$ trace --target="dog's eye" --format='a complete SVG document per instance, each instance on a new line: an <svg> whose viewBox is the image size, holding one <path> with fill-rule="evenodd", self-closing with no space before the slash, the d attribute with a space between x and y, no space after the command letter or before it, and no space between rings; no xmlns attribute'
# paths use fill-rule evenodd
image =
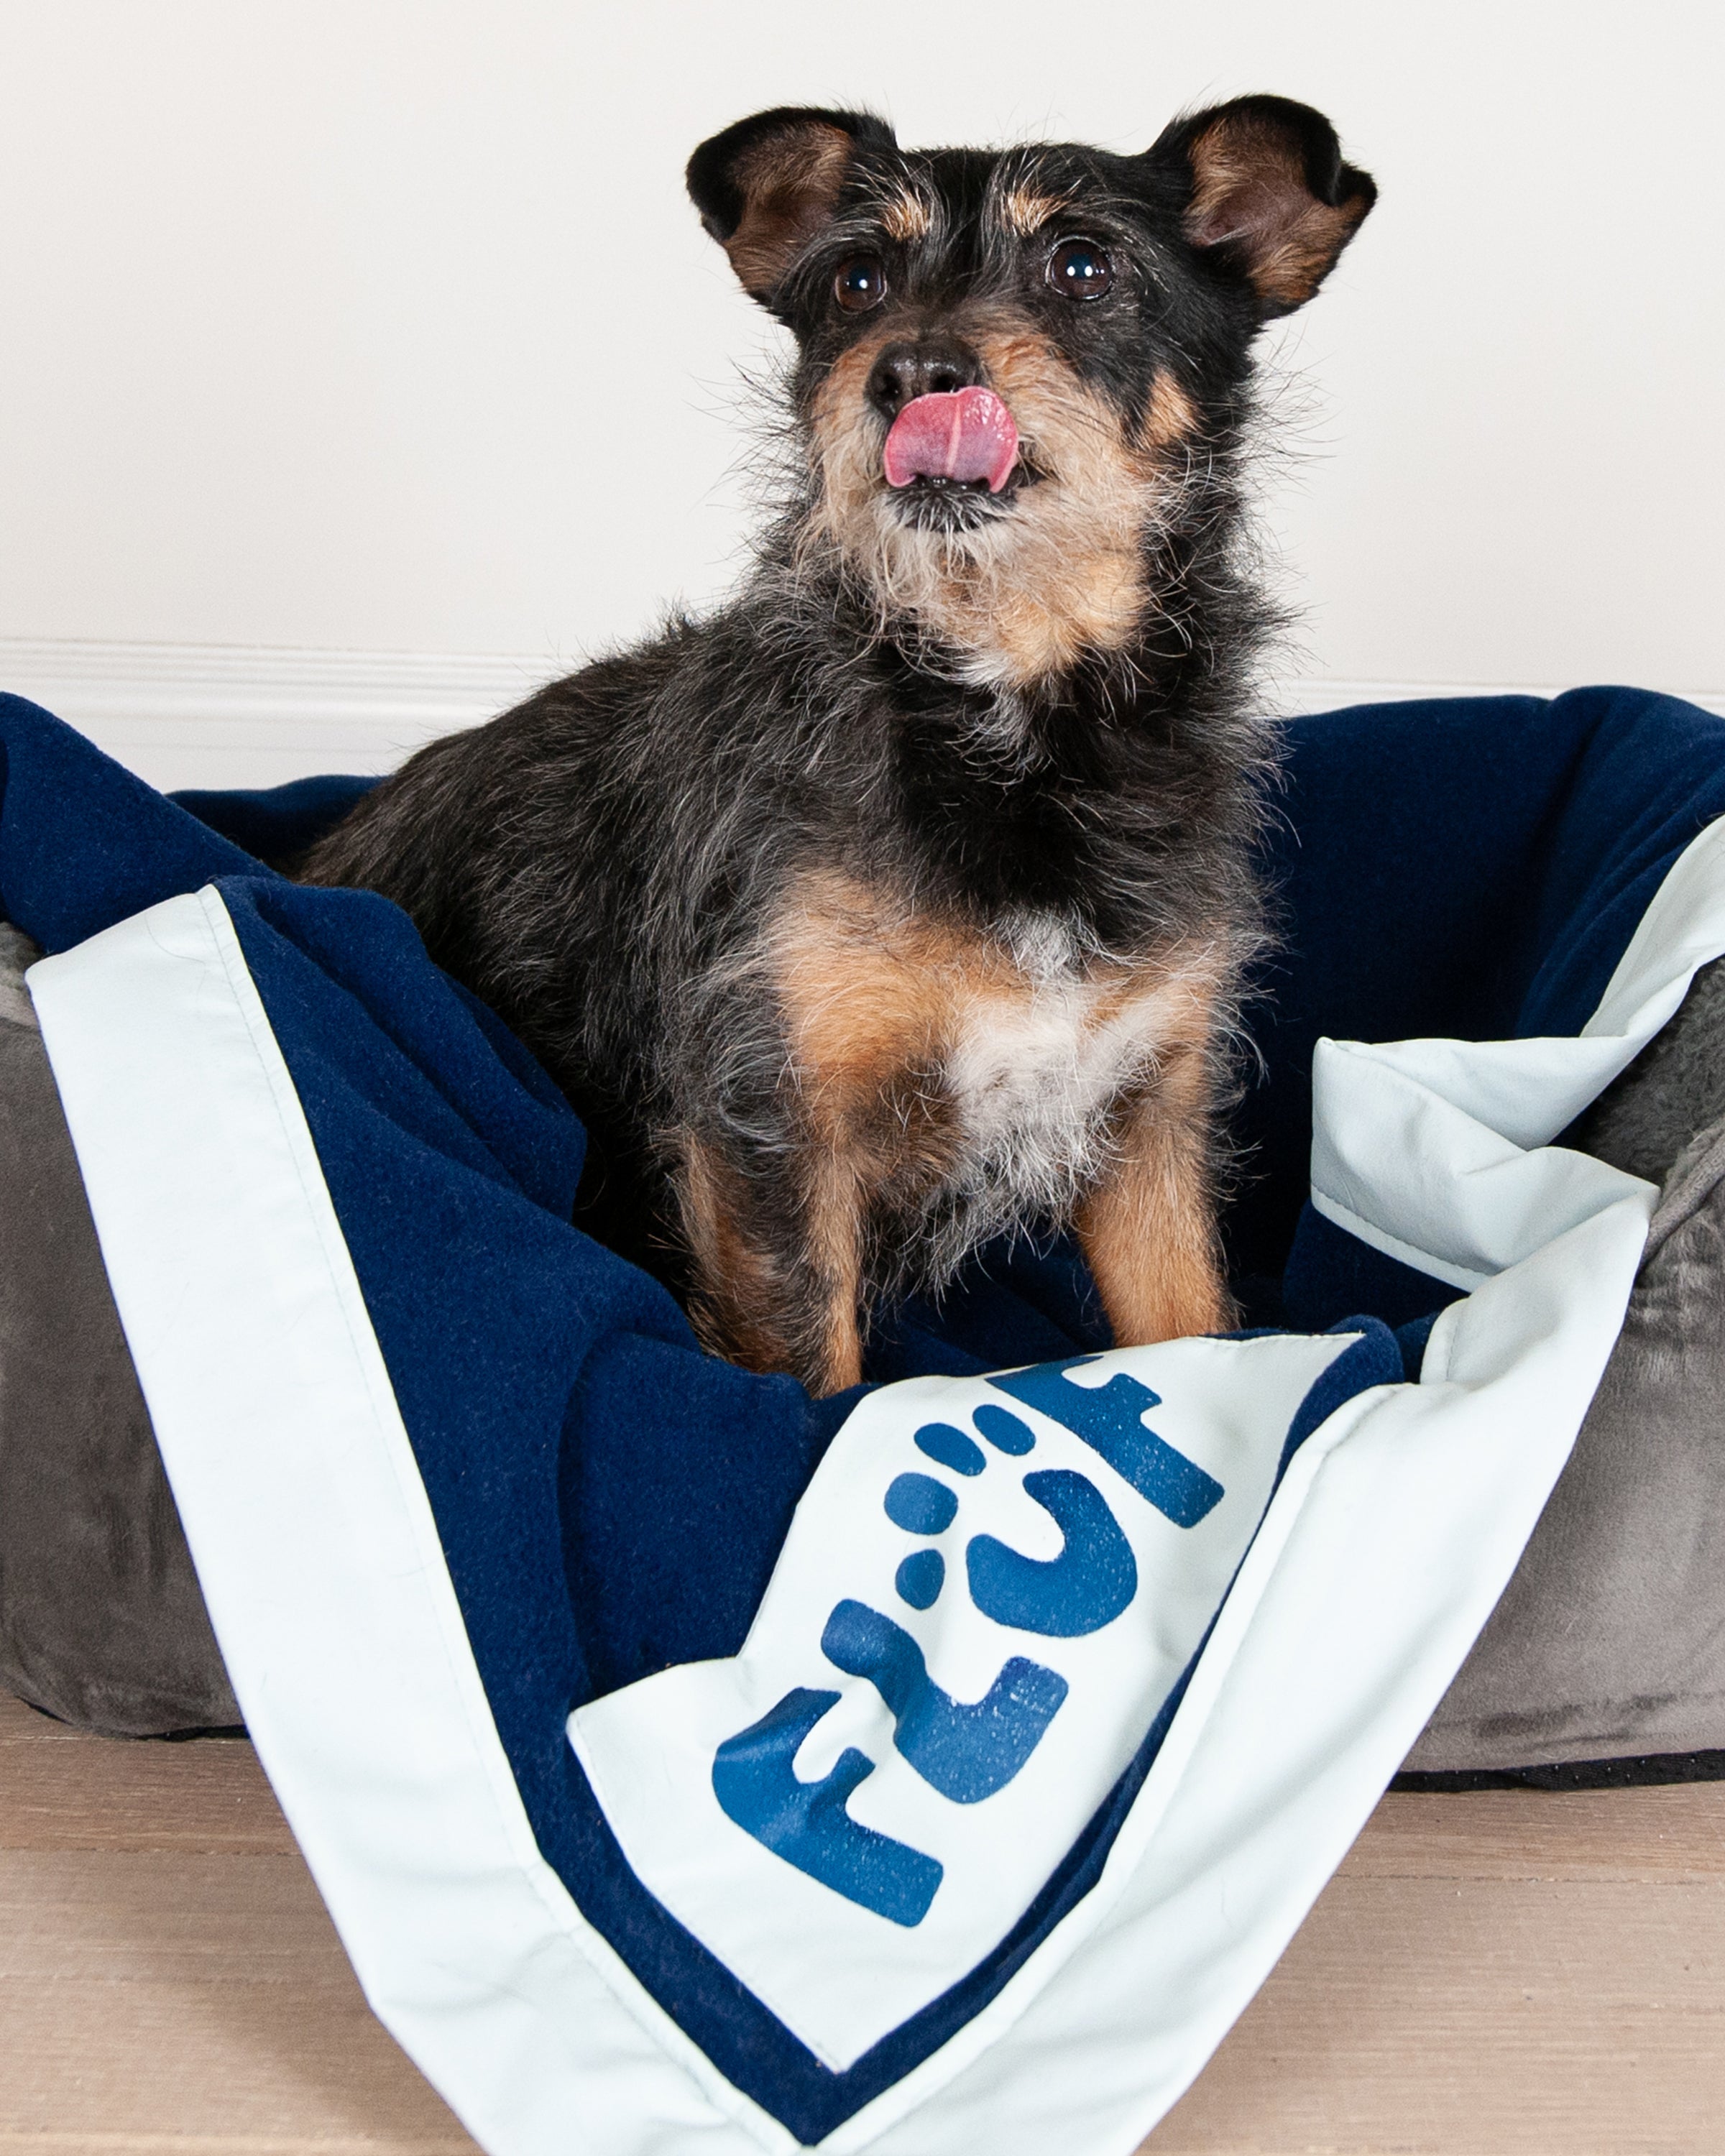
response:
<svg viewBox="0 0 1725 2156"><path fill-rule="evenodd" d="M860 313L877 306L886 295L886 281L884 269L878 259L870 255L858 255L844 261L835 276L834 290L837 302L845 311Z"/></svg>
<svg viewBox="0 0 1725 2156"><path fill-rule="evenodd" d="M1069 239L1060 244L1050 258L1046 270L1046 280L1053 290L1070 300L1080 301L1095 300L1106 295L1114 285L1115 272L1108 254L1098 245L1085 239Z"/></svg>

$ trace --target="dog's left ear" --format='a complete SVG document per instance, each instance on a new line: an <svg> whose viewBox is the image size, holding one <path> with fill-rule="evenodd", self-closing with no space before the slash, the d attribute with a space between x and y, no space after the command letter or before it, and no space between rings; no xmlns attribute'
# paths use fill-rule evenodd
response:
<svg viewBox="0 0 1725 2156"><path fill-rule="evenodd" d="M1184 210L1185 235L1194 247L1219 266L1243 275L1255 292L1264 320L1290 313L1312 297L1376 200L1377 187L1368 174L1343 162L1336 131L1322 114L1302 104L1270 95L1253 95L1173 123L1147 155L1153 163L1173 168L1188 192Z"/></svg>
<svg viewBox="0 0 1725 2156"><path fill-rule="evenodd" d="M823 109L776 108L742 121L701 145L689 159L685 177L688 192L709 234L724 246L740 280L751 295L767 305L793 259L830 214L856 151L862 144L896 146L896 138L887 124L871 115Z"/></svg>

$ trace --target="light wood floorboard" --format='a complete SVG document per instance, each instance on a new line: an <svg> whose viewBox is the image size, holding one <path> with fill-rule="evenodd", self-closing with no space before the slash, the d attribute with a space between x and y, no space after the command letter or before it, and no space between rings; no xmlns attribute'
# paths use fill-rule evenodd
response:
<svg viewBox="0 0 1725 2156"><path fill-rule="evenodd" d="M1725 2148L1725 1784L1558 1797L1519 1792L1387 1798L1260 1995L1199 2082L1145 2145L1153 2156L1716 2156ZM238 1742L138 1745L88 1739L0 1698L0 2156L460 2156L475 2144L369 2013L249 1745Z"/></svg>

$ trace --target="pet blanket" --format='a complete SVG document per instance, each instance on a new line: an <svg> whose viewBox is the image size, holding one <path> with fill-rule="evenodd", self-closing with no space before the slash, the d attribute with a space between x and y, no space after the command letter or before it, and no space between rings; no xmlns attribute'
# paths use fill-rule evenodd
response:
<svg viewBox="0 0 1725 2156"><path fill-rule="evenodd" d="M1259 1174L1228 1224L1252 1332L1116 1350L1063 1252L993 1253L941 1311L910 1307L881 1327L872 1384L825 1402L702 1356L669 1296L569 1225L583 1133L519 1045L429 962L404 916L368 894L300 890L268 870L354 789L177 808L29 706L1 701L0 907L50 955L28 978L126 1338L238 1703L376 2010L490 2150L1020 2149L1128 2150L1180 2093L1262 1979L1438 1702L1504 1587L1571 1446L1620 1327L1656 1194L1650 1183L1552 1142L1670 1017L1725 930L1725 726L1666 699L1595 691L1341 715L1296 728L1276 858L1286 949L1254 1023L1266 1069L1245 1109Z"/></svg>

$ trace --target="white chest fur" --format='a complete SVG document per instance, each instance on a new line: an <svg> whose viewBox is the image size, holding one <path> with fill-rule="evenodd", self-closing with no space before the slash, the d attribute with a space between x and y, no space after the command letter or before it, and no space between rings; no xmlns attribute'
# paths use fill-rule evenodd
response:
<svg viewBox="0 0 1725 2156"><path fill-rule="evenodd" d="M930 1175L961 1202L963 1240L1034 1214L1060 1216L1107 1165L1122 1096L1153 1087L1171 1058L1204 1042L1220 956L1201 943L1133 962L1085 951L1063 924L1048 916L1022 916L986 935L947 918L896 907L876 892L828 871L809 879L774 925L768 950L797 1084L819 1142L846 1152L865 1131L872 1152L884 1128L902 1127L925 1188ZM918 1140L918 1099L934 1109L939 1139Z"/></svg>
<svg viewBox="0 0 1725 2156"><path fill-rule="evenodd" d="M1040 923L1014 938L1015 964L1008 978L983 981L956 999L942 1076L963 1137L963 1183L978 1178L1005 1183L1018 1200L1059 1211L1102 1166L1112 1111L1123 1096L1153 1081L1161 1059L1191 1038L1194 983L1183 970L1081 969L1057 928Z"/></svg>

